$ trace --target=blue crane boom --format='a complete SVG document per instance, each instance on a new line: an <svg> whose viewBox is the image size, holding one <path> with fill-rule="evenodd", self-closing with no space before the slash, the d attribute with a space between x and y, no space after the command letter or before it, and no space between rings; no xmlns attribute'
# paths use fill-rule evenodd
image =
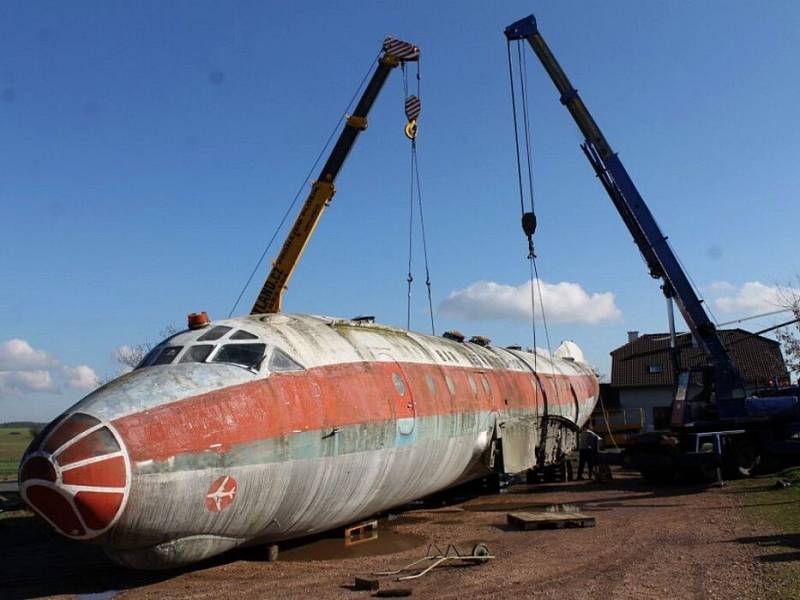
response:
<svg viewBox="0 0 800 600"><path fill-rule="evenodd" d="M722 343L715 325L710 319L671 247L621 161L610 145L540 34L534 16L530 15L514 23L504 30L508 40L527 40L559 92L561 102L568 110L585 138L581 147L633 238L645 260L652 277L662 279L662 291L669 298L674 298L691 332L708 358L713 374L714 401L719 418L734 418L743 416L745 409L745 391L741 376ZM685 411L681 400L673 412L673 425L683 425Z"/></svg>

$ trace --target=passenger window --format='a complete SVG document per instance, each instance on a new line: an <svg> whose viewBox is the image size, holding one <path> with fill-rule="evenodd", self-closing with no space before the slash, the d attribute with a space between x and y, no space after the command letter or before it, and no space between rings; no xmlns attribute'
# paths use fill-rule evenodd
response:
<svg viewBox="0 0 800 600"><path fill-rule="evenodd" d="M266 348L266 344L225 344L214 356L211 362L218 363L228 363L250 368L257 368L261 362Z"/></svg>
<svg viewBox="0 0 800 600"><path fill-rule="evenodd" d="M487 395L491 395L491 387L487 378L485 374L481 374L481 379L484 390L485 391Z"/></svg>
<svg viewBox="0 0 800 600"><path fill-rule="evenodd" d="M213 345L207 344L193 346L187 349L179 362L182 363L190 363L194 362L199 363L205 362L214 347Z"/></svg>
<svg viewBox="0 0 800 600"><path fill-rule="evenodd" d="M233 328L226 326L215 326L198 338L198 341L211 341L218 340Z"/></svg>
<svg viewBox="0 0 800 600"><path fill-rule="evenodd" d="M239 330L235 332L230 336L230 340L248 340L257 339L259 337L247 331L243 330Z"/></svg>
<svg viewBox="0 0 800 600"><path fill-rule="evenodd" d="M405 384L402 377L397 373L393 373L392 378L394 385L397 391L400 396L405 396L406 390Z"/></svg>
<svg viewBox="0 0 800 600"><path fill-rule="evenodd" d="M154 361L152 366L170 364L181 350L182 350L183 346L171 346L163 349L158 358Z"/></svg>
<svg viewBox="0 0 800 600"><path fill-rule="evenodd" d="M303 367L300 365L280 349L275 348L271 355L268 367L269 371L274 372L282 372L303 370Z"/></svg>
<svg viewBox="0 0 800 600"><path fill-rule="evenodd" d="M435 396L436 394L436 386L435 382L433 378L430 374L426 374L426 382L429 390L431 394Z"/></svg>
<svg viewBox="0 0 800 600"><path fill-rule="evenodd" d="M468 379L470 387L473 393L477 398L478 395L478 391L477 384L476 384L472 375L468 375Z"/></svg>

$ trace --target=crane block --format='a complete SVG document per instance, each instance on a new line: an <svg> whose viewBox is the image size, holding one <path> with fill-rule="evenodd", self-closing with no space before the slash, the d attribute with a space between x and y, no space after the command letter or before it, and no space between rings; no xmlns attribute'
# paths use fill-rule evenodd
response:
<svg viewBox="0 0 800 600"><path fill-rule="evenodd" d="M391 37L384 38L383 47L384 53L401 61L407 62L418 61L420 54L420 49L412 43L407 42Z"/></svg>

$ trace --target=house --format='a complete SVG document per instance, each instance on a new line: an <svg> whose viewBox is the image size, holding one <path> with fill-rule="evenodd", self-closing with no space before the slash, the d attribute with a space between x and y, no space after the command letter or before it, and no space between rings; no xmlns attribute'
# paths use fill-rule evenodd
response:
<svg viewBox="0 0 800 600"><path fill-rule="evenodd" d="M612 364L610 388L618 395L618 406L623 409L630 408L640 408L644 410L644 431L669 427L670 412L675 386L675 369L670 348L670 337L668 333L645 334L640 336L637 332L629 332L629 342L611 352ZM738 328L718 331L720 338L742 376L748 393L760 387L767 387L774 382L788 382L789 374L778 342ZM702 350L695 345L690 333L676 335L676 345L680 370L709 364Z"/></svg>

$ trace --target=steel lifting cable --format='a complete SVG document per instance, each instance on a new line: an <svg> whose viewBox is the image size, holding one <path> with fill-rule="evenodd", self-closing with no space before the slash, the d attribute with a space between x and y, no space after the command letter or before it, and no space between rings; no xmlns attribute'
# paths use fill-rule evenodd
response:
<svg viewBox="0 0 800 600"><path fill-rule="evenodd" d="M521 43L517 41L517 51L520 74L520 84L522 104L523 121L525 132L525 139L530 207L530 219L533 223L533 227L535 230L535 199L533 186L532 165L532 157L529 112L527 98L527 83L525 58L526 54L522 52ZM531 294L533 340L535 357L537 356L536 344L535 305L534 280L538 288L540 299L540 311L542 315L545 331L547 335L547 328L543 302L541 296L541 286L535 262L536 256L531 234L525 227L525 215L523 212L523 227L528 238L529 250L528 254ZM546 335L549 354L551 351L549 345L549 336Z"/></svg>
<svg viewBox="0 0 800 600"><path fill-rule="evenodd" d="M432 303L432 282L430 274L429 260L427 246L427 240L424 216L424 209L420 176L420 172L417 157L416 135L412 140L412 154L416 179L418 205L419 211L420 225L423 248L424 263L426 275L426 285L429 308L429 315L431 323L431 329L432 335L435 335L435 320ZM416 62L416 93L417 99L421 99L421 80L420 61Z"/></svg>
<svg viewBox="0 0 800 600"><path fill-rule="evenodd" d="M408 242L408 267L406 280L407 282L407 316L406 329L410 329L411 304L413 279L412 270L413 236L414 210L414 175L413 144L414 140L412 138L412 159L410 162L410 178L409 211ZM408 82L406 64L402 64L404 103L408 97Z"/></svg>
<svg viewBox="0 0 800 600"><path fill-rule="evenodd" d="M522 42L518 40L517 45L519 59L518 63L520 71L520 83L525 131L526 149L528 172L528 181L530 197L531 213L533 217L533 228L535 229L536 222L535 217L535 204L533 186L532 154L529 110L527 98L527 84L525 54L521 48ZM539 306L549 357L553 356L547 321L542 289L542 282L538 272L537 257L533 249L532 243L529 237L529 262L533 267L539 299ZM560 403L559 385L556 385L556 401ZM554 370L560 372L556 366L556 363L551 360ZM533 289L533 280L530 285ZM535 324L535 314L533 318ZM576 421L578 416L576 412Z"/></svg>
<svg viewBox="0 0 800 600"><path fill-rule="evenodd" d="M719 322L711 308L710 304L707 303L699 288L694 281L681 260L675 249L667 239L666 242L686 276L699 299L704 305L705 309L717 327L719 327Z"/></svg>
<svg viewBox="0 0 800 600"><path fill-rule="evenodd" d="M519 191L523 230L527 238L532 313L531 318L534 347L534 371L537 367L536 363L538 355L536 344L537 331L536 324L536 298L538 294L539 309L542 319L548 353L552 358L552 349L544 304L543 294L533 242L533 235L536 227L531 138L531 122L527 97L527 82L525 64L525 56L520 46L521 41L517 41L517 49L521 106L525 140L525 147L530 213L525 211L523 178L522 174L523 168L519 140L519 124L517 116L516 87L513 74L513 59L509 40L508 49L509 73L512 93L512 105ZM560 387L556 382L555 386L556 402L560 404ZM556 373L560 373L555 363L551 359L550 363Z"/></svg>
<svg viewBox="0 0 800 600"><path fill-rule="evenodd" d="M516 97L516 89L513 72L513 62L511 50L511 40L507 40L507 49L511 95L514 136L517 169L520 206L523 223L523 229L527 235L525 228L525 218L526 212L524 198L524 190L522 178L522 164L520 151L518 127ZM533 269L531 264L530 282L531 290L531 322L533 343L534 359L534 370L537 370L536 332L535 319L535 296L533 286ZM532 239L532 235L528 237L529 255L529 261L534 252Z"/></svg>
<svg viewBox="0 0 800 600"><path fill-rule="evenodd" d="M407 293L407 329L411 328L410 324L413 276L412 271L413 253L414 202L415 188L418 208L426 279L426 285L432 334L435 335L435 323L432 302L432 285L427 247L427 239L424 218L424 209L416 141L416 115L418 115L421 83L421 79L418 62L417 61L416 74L416 103L410 99L414 98L408 94L408 74L404 63L403 68L404 102L406 107L406 115L413 124L411 128L407 128L407 135L410 140L410 192L409 215L408 252ZM410 103L417 104L415 108L410 107ZM414 110L410 114L409 110Z"/></svg>
<svg viewBox="0 0 800 600"><path fill-rule="evenodd" d="M533 183L532 158L530 124L529 111L527 97L527 69L525 61L526 54L522 52L521 43L517 42L517 48L519 60L521 94L522 102L523 122L525 130L525 142L527 163L530 210L531 214L535 215L535 201ZM535 259L535 254L531 247L531 253Z"/></svg>
<svg viewBox="0 0 800 600"><path fill-rule="evenodd" d="M511 52L511 40L507 40L509 74L511 91L512 110L517 168L519 195L521 213L525 215L524 194L524 190L522 180L522 167L519 143L517 115L516 98L516 92L513 73L513 62Z"/></svg>
<svg viewBox="0 0 800 600"><path fill-rule="evenodd" d="M526 72L525 53L521 52L521 42L517 41L517 47L519 59L520 81L523 115L523 121L525 129L525 137L526 153L528 173L528 180L531 214L535 215L535 199L534 195L531 138L529 110L527 95L527 81ZM548 351L552 356L552 351L549 334L543 298L541 279L539 276L535 252L531 251L529 255L529 259L530 263L533 268L539 297L539 304Z"/></svg>
<svg viewBox="0 0 800 600"><path fill-rule="evenodd" d="M417 161L416 140L412 140L412 151L414 167L416 175L417 193L423 250L425 271L426 275L426 284L432 335L435 335L435 324L432 303L432 283L430 273L424 215L422 193L418 166Z"/></svg>
<svg viewBox="0 0 800 600"><path fill-rule="evenodd" d="M370 63L370 65L360 83L352 96L316 158L283 215L272 236L257 261L228 314L229 319L233 314L271 247L295 206L313 173L337 132L347 116L348 112L363 88L368 78L375 67L382 51L382 49Z"/></svg>

